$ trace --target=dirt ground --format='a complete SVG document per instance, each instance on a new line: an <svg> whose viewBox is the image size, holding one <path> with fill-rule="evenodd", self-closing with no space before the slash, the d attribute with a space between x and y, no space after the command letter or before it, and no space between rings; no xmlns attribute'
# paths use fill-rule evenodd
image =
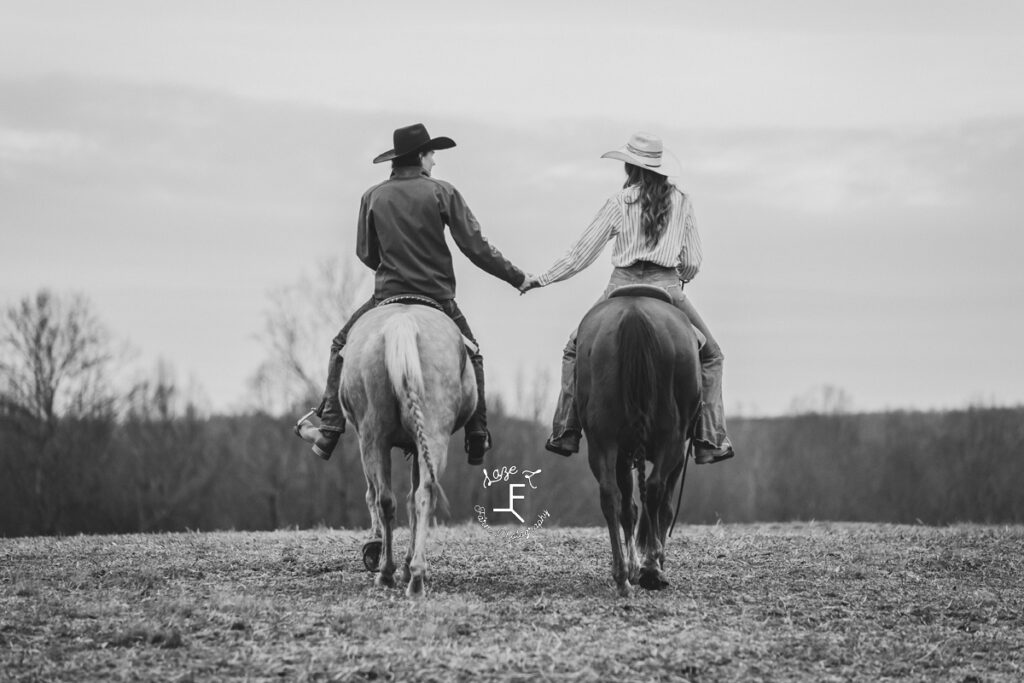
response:
<svg viewBox="0 0 1024 683"><path fill-rule="evenodd" d="M359 549L366 532L334 530L0 539L0 679L32 681L133 680L498 681L758 681L936 680L969 682L1024 680L1024 527L946 527L804 523L679 527L668 544L669 589L618 598L610 574L610 554L606 529L542 527L526 538L502 538L501 529L469 525L432 529L431 570L426 599L410 601L401 589L378 588L363 567ZM409 534L397 531L402 554Z"/></svg>

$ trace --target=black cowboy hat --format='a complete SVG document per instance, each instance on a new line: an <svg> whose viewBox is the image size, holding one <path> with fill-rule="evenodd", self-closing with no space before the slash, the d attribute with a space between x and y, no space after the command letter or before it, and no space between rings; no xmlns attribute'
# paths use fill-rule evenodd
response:
<svg viewBox="0 0 1024 683"><path fill-rule="evenodd" d="M393 132L393 148L379 155L373 159L373 164L391 160L404 155L416 152L453 148L456 144L451 138L443 137L431 138L424 125L419 123L397 129Z"/></svg>

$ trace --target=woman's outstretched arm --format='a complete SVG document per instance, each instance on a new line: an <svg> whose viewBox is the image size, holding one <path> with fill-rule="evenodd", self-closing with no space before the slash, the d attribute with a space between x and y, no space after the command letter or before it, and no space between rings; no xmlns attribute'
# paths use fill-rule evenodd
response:
<svg viewBox="0 0 1024 683"><path fill-rule="evenodd" d="M620 208L614 196L608 200L588 227L568 251L549 268L536 278L537 286L543 286L567 279L580 272L593 263L607 244L618 232L622 217Z"/></svg>

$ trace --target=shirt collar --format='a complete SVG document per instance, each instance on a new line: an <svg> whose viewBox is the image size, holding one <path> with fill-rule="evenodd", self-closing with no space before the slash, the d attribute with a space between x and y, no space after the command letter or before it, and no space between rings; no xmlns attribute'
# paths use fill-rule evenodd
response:
<svg viewBox="0 0 1024 683"><path fill-rule="evenodd" d="M393 169L392 171L391 178L412 178L420 175L427 176L427 175L423 168L419 166L402 166Z"/></svg>

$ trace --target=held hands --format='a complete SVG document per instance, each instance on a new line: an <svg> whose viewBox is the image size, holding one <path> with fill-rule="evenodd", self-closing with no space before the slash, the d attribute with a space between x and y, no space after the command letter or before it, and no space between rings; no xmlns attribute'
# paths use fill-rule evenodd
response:
<svg viewBox="0 0 1024 683"><path fill-rule="evenodd" d="M518 287L521 295L532 289L540 286L540 285L536 277L530 274L527 274L522 283Z"/></svg>

